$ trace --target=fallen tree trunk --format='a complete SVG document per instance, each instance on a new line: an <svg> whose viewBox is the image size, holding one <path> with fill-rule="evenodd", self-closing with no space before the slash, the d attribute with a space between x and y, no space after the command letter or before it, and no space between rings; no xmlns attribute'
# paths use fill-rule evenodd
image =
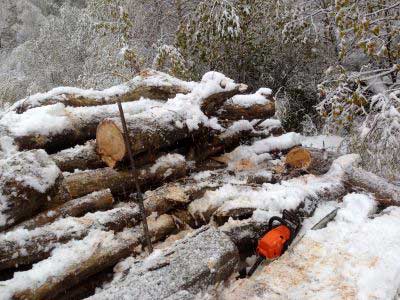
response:
<svg viewBox="0 0 400 300"><path fill-rule="evenodd" d="M94 231L81 241L74 241L61 247L59 252L55 250L50 258L46 261L41 262L34 266L40 269L41 263L45 264L52 261L56 262L62 260L63 262L63 268L56 271L56 273L50 270L44 274L44 280L34 281L25 283L22 287L18 285L17 280L10 280L9 287L5 287L5 292L11 295L13 299L44 299L53 298L68 289L78 284L87 278L115 264L122 259L127 257L132 254L134 250L144 239L140 228L136 228L115 234L110 232L98 231ZM149 223L149 229L154 241L163 238L175 230L175 225L172 218L164 215ZM71 254L81 250L82 254L78 256L74 255L70 261L63 259L66 252Z"/></svg>
<svg viewBox="0 0 400 300"><path fill-rule="evenodd" d="M334 160L340 156L336 153L332 152L321 149L311 148L297 147L289 151L285 159L285 165L292 169L303 170L315 175L321 175L327 172L331 166Z"/></svg>
<svg viewBox="0 0 400 300"><path fill-rule="evenodd" d="M32 230L21 229L16 229L0 235L0 270L14 267L17 265L26 265L46 258L52 250L60 244L65 243L73 239L79 239L85 236L93 229L108 230L119 231L126 227L131 227L135 225L140 221L141 215L136 205L130 204L107 211L103 212L89 213L82 217L68 217Z"/></svg>
<svg viewBox="0 0 400 300"><path fill-rule="evenodd" d="M242 106L233 104L228 102L224 104L218 113L218 118L226 120L242 120L265 119L273 117L275 114L275 103L271 101L266 104L255 104L248 106Z"/></svg>
<svg viewBox="0 0 400 300"><path fill-rule="evenodd" d="M201 108L205 115L210 116L215 115L215 114L219 108L220 109L224 102L228 99L236 95L244 92L247 90L248 86L244 84L236 84L234 88L229 90L218 92L219 93L212 94L207 97L202 101ZM221 88L225 89L227 84L223 79L220 83Z"/></svg>
<svg viewBox="0 0 400 300"><path fill-rule="evenodd" d="M170 146L188 137L190 133L186 126L178 126L176 122L177 121L176 114L172 112L166 112L162 115L169 121L165 122L161 120L147 117L126 116L127 126L129 132L132 154L135 155L146 152L150 152L161 148ZM98 153L103 161L110 167L115 167L117 163L127 159L127 149L125 144L123 131L121 122L119 118L103 120L98 126L96 135L97 149Z"/></svg>
<svg viewBox="0 0 400 300"><path fill-rule="evenodd" d="M238 261L238 256L237 249L227 236L215 229L210 227L206 227L189 234L183 239L177 242L176 245L169 249L162 250L161 254L149 261L134 261L124 272L127 276L119 276L114 279L108 287L88 299L114 299L122 297L124 295L129 295L134 299L177 299L181 297L183 293L194 295L226 279L235 271Z"/></svg>
<svg viewBox="0 0 400 300"><path fill-rule="evenodd" d="M400 186L392 184L383 178L376 175L370 172L366 171L361 168L347 168L346 171L346 181L350 186L354 186L359 187L368 191L374 194L377 202L384 206L400 206Z"/></svg>
<svg viewBox="0 0 400 300"><path fill-rule="evenodd" d="M53 122L45 125L47 129L31 127L16 131L11 128L11 134L20 150L34 149L43 148L49 153L54 153L60 150L68 148L95 138L97 126L103 119L108 118L118 117L119 113L117 105L106 105L94 107L65 107L61 104L57 104L52 106L40 107L26 113L28 116L24 114L15 116L23 126L30 122L30 118L36 118L36 115L42 115ZM142 100L142 101L123 103L124 111L128 114L137 114L157 105L161 105L160 103L152 100ZM8 118L6 114L3 118Z"/></svg>
<svg viewBox="0 0 400 300"><path fill-rule="evenodd" d="M20 228L29 229L34 229L44 225L52 222L60 218L71 217L78 217L90 212L107 209L111 207L114 201L110 189L100 191L91 193L83 197L71 200L60 206L43 212L37 215L33 218L19 224L12 229L12 230Z"/></svg>
<svg viewBox="0 0 400 300"><path fill-rule="evenodd" d="M43 150L33 150L35 151L19 152L2 160L0 164L0 230L7 228L22 220L32 216L47 202L47 194L51 192L57 180L61 174L59 169Z"/></svg>
<svg viewBox="0 0 400 300"><path fill-rule="evenodd" d="M110 168L100 168L102 169L90 170L71 174L66 176L60 184L58 189L58 193L48 203L49 207L54 207L72 199L78 198L93 192L105 189L110 189L113 195L120 195L127 199L131 193L135 191L135 187L131 172L127 170L118 171ZM138 177L140 186L147 188L157 186L159 183L179 178L186 175L189 168L183 156L175 155L175 160L167 161L163 163L160 157L161 162L156 163L152 166L138 169Z"/></svg>
<svg viewBox="0 0 400 300"><path fill-rule="evenodd" d="M72 172L78 169L82 170L93 169L101 168L106 166L99 156L96 151L96 140L91 140L82 145L78 145L72 148L66 149L51 155L50 156L54 161L61 171L66 172Z"/></svg>
<svg viewBox="0 0 400 300"><path fill-rule="evenodd" d="M118 101L123 102L128 102L138 100L143 97L144 98L158 100L166 100L170 98L174 98L178 93L186 94L190 92L191 88L191 84L180 80L164 73L152 70L144 70L136 77L127 83L122 85L118 86L102 91L84 90L73 88L57 88L45 94L38 94L19 101L10 108L20 114L32 108L59 103L69 106L77 107L86 106L94 106L110 104L114 104Z"/></svg>

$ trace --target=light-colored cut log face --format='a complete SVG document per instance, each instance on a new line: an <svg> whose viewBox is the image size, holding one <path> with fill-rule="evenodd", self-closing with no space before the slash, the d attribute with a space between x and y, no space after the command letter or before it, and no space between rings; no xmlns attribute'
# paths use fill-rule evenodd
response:
<svg viewBox="0 0 400 300"><path fill-rule="evenodd" d="M293 149L287 154L286 159L286 165L296 169L307 169L310 165L312 160L311 153L306 149L298 147Z"/></svg>
<svg viewBox="0 0 400 300"><path fill-rule="evenodd" d="M110 167L115 167L116 163L124 158L126 152L126 148L123 134L119 127L111 120L103 120L99 125L97 129L96 139L97 147L97 151L103 161Z"/></svg>

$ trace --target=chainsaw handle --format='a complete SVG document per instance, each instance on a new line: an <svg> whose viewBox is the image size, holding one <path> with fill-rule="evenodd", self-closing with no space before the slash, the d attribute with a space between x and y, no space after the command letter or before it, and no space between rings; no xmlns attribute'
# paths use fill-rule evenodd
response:
<svg viewBox="0 0 400 300"><path fill-rule="evenodd" d="M269 231L273 228L273 224L276 220L277 221L281 224L286 225L290 230L290 228L287 224L281 217L275 216L269 219L268 227L268 231Z"/></svg>

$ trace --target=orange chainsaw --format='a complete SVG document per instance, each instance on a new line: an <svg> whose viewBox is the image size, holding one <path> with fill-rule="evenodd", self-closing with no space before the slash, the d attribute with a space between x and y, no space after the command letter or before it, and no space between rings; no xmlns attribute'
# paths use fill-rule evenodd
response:
<svg viewBox="0 0 400 300"><path fill-rule="evenodd" d="M267 233L260 239L258 243L257 250L258 257L256 261L249 271L247 275L248 277L252 275L259 265L266 259L271 261L281 256L287 249L297 235L300 229L301 225L299 216L284 209L281 217L274 216L269 220Z"/></svg>

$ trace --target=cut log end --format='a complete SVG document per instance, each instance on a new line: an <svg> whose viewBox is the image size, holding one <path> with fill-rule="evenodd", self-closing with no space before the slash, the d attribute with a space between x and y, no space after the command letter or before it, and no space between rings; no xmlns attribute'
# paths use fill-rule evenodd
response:
<svg viewBox="0 0 400 300"><path fill-rule="evenodd" d="M100 123L97 129L96 139L97 147L97 151L103 161L110 167L115 167L116 163L122 160L126 153L126 148L123 133L117 125L111 120L106 119Z"/></svg>
<svg viewBox="0 0 400 300"><path fill-rule="evenodd" d="M312 161L312 157L310 151L304 148L298 147L293 149L287 154L285 163L288 166L295 169L307 169L310 165Z"/></svg>

